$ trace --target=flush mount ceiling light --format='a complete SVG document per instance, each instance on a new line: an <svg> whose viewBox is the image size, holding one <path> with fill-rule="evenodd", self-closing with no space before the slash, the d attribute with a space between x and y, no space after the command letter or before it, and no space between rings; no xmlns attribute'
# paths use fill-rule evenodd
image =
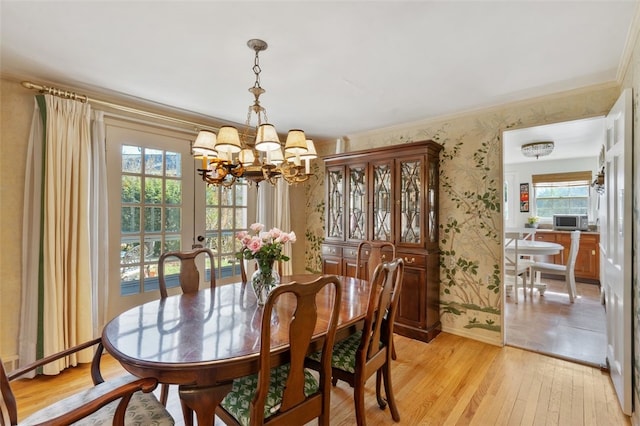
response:
<svg viewBox="0 0 640 426"><path fill-rule="evenodd" d="M534 157L537 159L541 156L545 156L550 154L554 148L554 142L550 141L546 141L544 142L538 142L528 143L521 146L521 150L523 155L527 157Z"/></svg>
<svg viewBox="0 0 640 426"><path fill-rule="evenodd" d="M231 186L238 179L244 178L256 183L266 180L274 185L280 177L290 184L305 182L311 176L310 163L317 155L313 141L306 138L304 131L297 129L289 130L285 144L281 143L275 128L267 119L266 109L260 104L259 96L266 91L260 86L260 74L259 53L267 49L267 43L258 39L251 39L246 43L255 53L253 68L255 83L249 90L254 96L253 104L249 106L245 128L250 129L253 114L257 119L254 130L255 138L247 134L240 135L237 128L230 126L222 126L216 134L208 130L201 130L192 146L194 158L202 160L202 168L197 171L206 183L214 185Z"/></svg>

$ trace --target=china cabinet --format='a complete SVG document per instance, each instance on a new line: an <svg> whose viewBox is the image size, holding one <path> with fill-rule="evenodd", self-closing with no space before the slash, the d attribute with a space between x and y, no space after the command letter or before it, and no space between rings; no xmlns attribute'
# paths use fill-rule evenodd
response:
<svg viewBox="0 0 640 426"><path fill-rule="evenodd" d="M396 247L397 255L405 260L405 273L395 330L399 334L425 341L433 339L440 330L439 305L438 186L440 145L433 141L422 141L325 157L326 209L325 238L322 248L323 273L355 276L357 247L362 240L392 242Z"/></svg>

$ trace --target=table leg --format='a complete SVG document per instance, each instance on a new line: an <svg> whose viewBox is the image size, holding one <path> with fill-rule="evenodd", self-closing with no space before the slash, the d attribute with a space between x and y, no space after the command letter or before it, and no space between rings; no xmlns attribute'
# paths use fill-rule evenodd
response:
<svg viewBox="0 0 640 426"><path fill-rule="evenodd" d="M215 410L219 404L232 388L232 381L231 383L215 386L203 387L184 385L179 385L179 394L181 401L185 423L188 426L193 426L193 421L192 411L195 411L198 425L202 426L207 425L214 425L215 417Z"/></svg>

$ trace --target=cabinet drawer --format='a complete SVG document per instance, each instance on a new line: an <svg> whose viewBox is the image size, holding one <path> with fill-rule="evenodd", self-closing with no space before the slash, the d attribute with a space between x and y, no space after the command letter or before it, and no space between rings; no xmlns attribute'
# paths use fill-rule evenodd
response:
<svg viewBox="0 0 640 426"><path fill-rule="evenodd" d="M419 255L411 253L397 253L397 256L403 259L405 267L413 267L426 268L427 264L427 256L423 255Z"/></svg>
<svg viewBox="0 0 640 426"><path fill-rule="evenodd" d="M342 255L342 248L337 246L329 245L324 245L323 243L322 248L322 255L329 256L334 256L341 257Z"/></svg>
<svg viewBox="0 0 640 426"><path fill-rule="evenodd" d="M343 257L352 259L356 259L358 250L357 247L345 247L343 248L342 249Z"/></svg>

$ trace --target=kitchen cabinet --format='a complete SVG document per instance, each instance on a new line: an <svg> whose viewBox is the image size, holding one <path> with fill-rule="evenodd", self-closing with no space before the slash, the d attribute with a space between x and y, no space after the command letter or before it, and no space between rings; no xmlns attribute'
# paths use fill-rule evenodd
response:
<svg viewBox="0 0 640 426"><path fill-rule="evenodd" d="M599 234L594 232L581 232L579 250L577 256L575 268L575 275L577 281L593 283L599 283ZM564 249L561 253L553 256L540 256L535 260L559 264L566 264L571 242L571 231L554 231L538 230L535 235L536 241L544 241L557 243L563 245Z"/></svg>
<svg viewBox="0 0 640 426"><path fill-rule="evenodd" d="M398 256L404 259L405 271L395 330L399 334L428 342L436 336L441 328L439 313L439 286L438 201L439 153L443 147L433 141L422 141L363 151L353 152L325 157L326 199L325 239L322 246L323 273L328 273L355 276L357 247L362 240L394 243Z"/></svg>

